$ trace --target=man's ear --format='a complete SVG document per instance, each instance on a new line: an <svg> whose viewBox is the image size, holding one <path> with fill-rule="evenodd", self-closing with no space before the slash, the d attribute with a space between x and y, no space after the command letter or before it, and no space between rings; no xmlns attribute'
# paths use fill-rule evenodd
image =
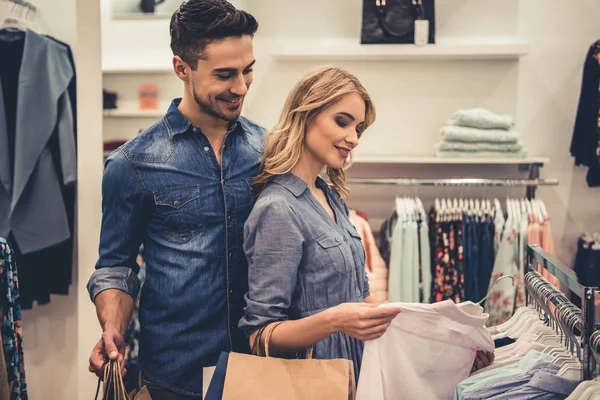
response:
<svg viewBox="0 0 600 400"><path fill-rule="evenodd" d="M172 60L173 68L175 73L181 80L186 81L189 77L191 70L190 66L186 63L178 56L174 56Z"/></svg>

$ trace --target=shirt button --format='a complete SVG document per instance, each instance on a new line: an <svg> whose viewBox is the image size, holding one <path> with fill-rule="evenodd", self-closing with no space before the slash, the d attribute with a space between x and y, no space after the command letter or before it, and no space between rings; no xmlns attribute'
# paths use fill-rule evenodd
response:
<svg viewBox="0 0 600 400"><path fill-rule="evenodd" d="M227 218L230 220L232 219L232 216L230 215L229 214Z"/></svg>
<svg viewBox="0 0 600 400"><path fill-rule="evenodd" d="M175 201L174 204L175 207L179 207L181 204L181 202L179 201Z"/></svg>
<svg viewBox="0 0 600 400"><path fill-rule="evenodd" d="M344 236L344 241L348 241L348 238Z"/></svg>
<svg viewBox="0 0 600 400"><path fill-rule="evenodd" d="M208 146L204 146L204 151L207 152L208 152L210 148Z"/></svg>
<svg viewBox="0 0 600 400"><path fill-rule="evenodd" d="M335 241L338 242L340 242L340 239L337 237L335 237Z"/></svg>
<svg viewBox="0 0 600 400"><path fill-rule="evenodd" d="M229 255L230 259L232 257L232 253L229 253L228 257Z"/></svg>
<svg viewBox="0 0 600 400"><path fill-rule="evenodd" d="M198 128L197 127L193 127L193 131L196 132L198 131Z"/></svg>

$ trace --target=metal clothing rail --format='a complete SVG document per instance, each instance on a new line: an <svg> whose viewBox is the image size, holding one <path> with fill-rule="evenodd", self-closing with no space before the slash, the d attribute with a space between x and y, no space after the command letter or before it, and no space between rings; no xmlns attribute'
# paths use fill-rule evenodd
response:
<svg viewBox="0 0 600 400"><path fill-rule="evenodd" d="M34 13L37 9L37 7L32 3L28 1L24 0L7 0L17 5L25 8L31 11L34 11Z"/></svg>
<svg viewBox="0 0 600 400"><path fill-rule="evenodd" d="M530 245L528 249L528 270L525 281L535 279L539 282L544 282L547 286L545 293L546 304L552 303L555 307L551 314L564 314L565 307L576 311L570 315L569 332L565 332L575 338L581 350L580 358L582 362L582 380L593 379L596 365L592 348L592 337L595 327L595 293L599 288L585 286L580 284L574 271L537 245ZM581 308L574 306L565 295L546 281L538 272L538 267L542 267L548 271L578 296L582 299Z"/></svg>
<svg viewBox="0 0 600 400"><path fill-rule="evenodd" d="M410 178L406 179L402 178L398 179L393 178L389 179L383 178L352 178L347 180L348 183L363 184L386 185L413 186L471 186L494 187L526 187L549 186L556 186L559 184L558 179L479 179L465 178L443 179L414 179Z"/></svg>

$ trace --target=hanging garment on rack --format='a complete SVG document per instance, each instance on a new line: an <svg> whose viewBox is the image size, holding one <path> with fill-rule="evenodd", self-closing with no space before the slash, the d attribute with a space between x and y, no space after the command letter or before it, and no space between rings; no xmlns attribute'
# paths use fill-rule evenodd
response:
<svg viewBox="0 0 600 400"><path fill-rule="evenodd" d="M13 258L14 254L13 250L9 243L4 239L0 237L0 303L2 307L2 342L7 373L9 388L11 399L18 400L28 400L22 339L22 327L19 284L19 280L17 268Z"/></svg>
<svg viewBox="0 0 600 400"><path fill-rule="evenodd" d="M370 292L372 299L377 302L383 302L388 300L388 270L385 262L381 256L378 249L369 223L354 210L349 210L349 217L359 234L361 238L365 252L366 259L365 266L369 282Z"/></svg>
<svg viewBox="0 0 600 400"><path fill-rule="evenodd" d="M20 265L23 308L31 308L34 301L44 305L50 301L50 293L67 294L72 278L76 167L75 129L73 112L76 108L75 101L75 75L72 55L69 48L57 40L28 30L24 32L0 32L0 53L6 61L0 67L0 108L4 111L0 116L0 150L3 154L0 169L0 213L4 215L0 223L0 234L14 242L16 260ZM53 259L53 268L47 268L47 259ZM29 117L34 112L37 118Z"/></svg>
<svg viewBox="0 0 600 400"><path fill-rule="evenodd" d="M494 242L495 226L493 218L489 215L470 215L464 212L463 217L463 239L465 286L465 299L476 302L485 296L491 277L494 261Z"/></svg>
<svg viewBox="0 0 600 400"><path fill-rule="evenodd" d="M583 70L582 83L578 107L572 139L570 147L570 153L575 159L575 165L583 165L588 167L587 182L590 187L600 186L600 40L591 45L586 56Z"/></svg>
<svg viewBox="0 0 600 400"><path fill-rule="evenodd" d="M489 313L490 317L488 322L489 326L500 324L508 320L513 314L516 308L525 304L525 294L523 278L523 274L518 263L521 229L520 219L509 216L506 221L501 243L495 258L494 265L488 287L488 297L485 303L485 311ZM507 280L495 284L495 281L504 276L513 276L515 284Z"/></svg>
<svg viewBox="0 0 600 400"><path fill-rule="evenodd" d="M430 302L431 272L429 233L425 212L419 199L402 198L396 200L396 212L383 227L382 241L390 241L390 252L388 270L388 299L392 302L408 302L413 303ZM390 229L392 233L390 240L386 238Z"/></svg>
<svg viewBox="0 0 600 400"><path fill-rule="evenodd" d="M433 304L414 304L398 303L403 311L395 317L388 331L378 339L366 342L361 367L361 377L358 384L356 400L407 399L432 400L452 398L456 385L468 376L478 350L490 352L495 348L489 332L484 328L487 317L482 308L472 303L456 304L449 300Z"/></svg>
<svg viewBox="0 0 600 400"><path fill-rule="evenodd" d="M585 233L579 237L577 244L577 251L574 264L574 271L576 272L578 280L583 286L600 287L600 233L591 234ZM571 301L575 304L581 304L581 300L576 294L572 293L571 296Z"/></svg>
<svg viewBox="0 0 600 400"><path fill-rule="evenodd" d="M437 302L450 299L457 303L462 302L465 298L464 279L463 255L462 214L452 214L440 216L436 215L436 211L433 209L429 216L435 221L435 250L433 262L434 274L432 288L432 301Z"/></svg>

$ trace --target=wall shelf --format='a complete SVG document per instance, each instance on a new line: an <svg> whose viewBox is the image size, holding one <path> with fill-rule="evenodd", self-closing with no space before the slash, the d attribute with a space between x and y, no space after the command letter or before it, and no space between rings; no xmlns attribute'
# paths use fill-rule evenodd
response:
<svg viewBox="0 0 600 400"><path fill-rule="evenodd" d="M496 158L480 157L458 158L427 156L401 156L397 157L389 156L356 156L354 160L354 164L411 164L415 165L422 164L445 165L533 165L542 166L549 163L550 159L545 157L532 157Z"/></svg>
<svg viewBox="0 0 600 400"><path fill-rule="evenodd" d="M158 109L154 110L142 110L138 108L134 105L124 105L115 109L107 109L103 110L103 116L106 118L151 118L155 119L163 117L167 110L168 106L159 105Z"/></svg>
<svg viewBox="0 0 600 400"><path fill-rule="evenodd" d="M438 43L425 46L384 44L380 45L362 45L356 40L339 39L321 40L283 40L275 43L272 54L277 60L311 60L326 61L331 60L350 61L373 60L381 61L386 60L478 60L501 59L516 59L528 53L529 46L516 38L499 38L491 37L478 39L439 39Z"/></svg>

